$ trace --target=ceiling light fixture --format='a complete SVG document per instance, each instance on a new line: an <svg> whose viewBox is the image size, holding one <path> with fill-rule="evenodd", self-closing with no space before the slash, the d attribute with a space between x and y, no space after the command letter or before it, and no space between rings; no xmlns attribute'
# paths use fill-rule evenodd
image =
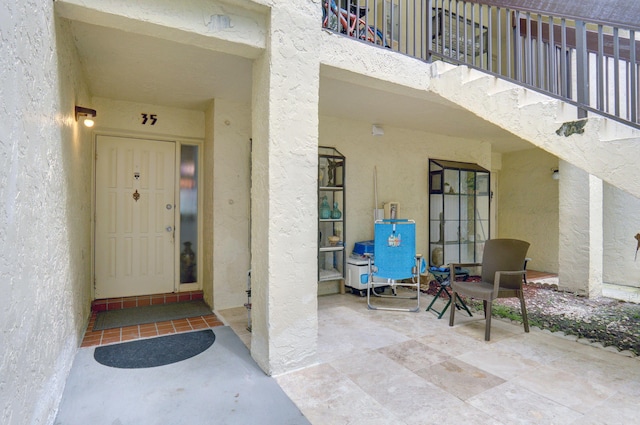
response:
<svg viewBox="0 0 640 425"><path fill-rule="evenodd" d="M85 127L93 127L94 123L93 117L97 116L96 110L79 106L75 106L75 117L77 122L79 116L85 117L84 122Z"/></svg>

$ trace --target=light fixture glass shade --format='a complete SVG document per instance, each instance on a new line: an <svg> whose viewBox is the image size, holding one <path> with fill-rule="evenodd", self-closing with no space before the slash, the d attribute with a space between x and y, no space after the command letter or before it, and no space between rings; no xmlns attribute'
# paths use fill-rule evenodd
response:
<svg viewBox="0 0 640 425"><path fill-rule="evenodd" d="M75 108L75 117L77 122L79 117L84 117L83 123L87 127L93 127L94 123L93 117L96 117L97 113L96 110L76 105Z"/></svg>
<svg viewBox="0 0 640 425"><path fill-rule="evenodd" d="M552 179L557 180L559 180L559 171L556 169L554 169L552 175Z"/></svg>

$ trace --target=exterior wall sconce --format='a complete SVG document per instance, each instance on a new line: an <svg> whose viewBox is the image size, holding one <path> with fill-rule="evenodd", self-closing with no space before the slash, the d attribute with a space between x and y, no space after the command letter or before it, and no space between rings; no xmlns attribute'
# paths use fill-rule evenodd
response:
<svg viewBox="0 0 640 425"><path fill-rule="evenodd" d="M85 117L84 122L85 127L94 127L94 121L95 120L91 119L97 115L96 110L79 106L75 106L75 117L77 122L79 116Z"/></svg>
<svg viewBox="0 0 640 425"><path fill-rule="evenodd" d="M384 131L382 127L378 125L374 124L373 126L372 124L372 135L375 136L380 136L384 135Z"/></svg>
<svg viewBox="0 0 640 425"><path fill-rule="evenodd" d="M559 170L557 169L552 169L552 179L557 180L559 180L560 176L559 174Z"/></svg>

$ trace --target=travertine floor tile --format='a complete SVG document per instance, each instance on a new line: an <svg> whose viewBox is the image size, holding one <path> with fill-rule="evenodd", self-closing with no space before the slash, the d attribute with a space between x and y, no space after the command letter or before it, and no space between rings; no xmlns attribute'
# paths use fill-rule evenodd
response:
<svg viewBox="0 0 640 425"><path fill-rule="evenodd" d="M544 334L538 331L533 330L529 333L524 333L495 342L495 346L502 350L510 351L523 357L541 363L546 364L564 356L571 351L570 347L576 345L576 343Z"/></svg>
<svg viewBox="0 0 640 425"><path fill-rule="evenodd" d="M525 372L536 369L541 366L541 363L524 357L507 349L503 349L497 344L488 345L482 349L469 352L456 357L458 359L506 380L512 379Z"/></svg>
<svg viewBox="0 0 640 425"><path fill-rule="evenodd" d="M368 310L365 298L347 294L324 296L318 299L318 365L277 377L279 383L312 423L324 425L360 424L365 425L450 424L454 425L571 424L632 424L640 417L637 400L640 396L640 360L579 343L572 339L533 329L526 334L521 324L494 319L490 342L484 342L485 321L478 312L471 318L464 312L457 311L455 327L448 327L448 313L441 319L425 309L432 298L424 296L418 313ZM246 310L242 308L231 314L239 333L246 327ZM242 339L250 342L251 333L243 332Z"/></svg>
<svg viewBox="0 0 640 425"><path fill-rule="evenodd" d="M338 307L331 310L332 316L319 320L318 341L318 354L320 360L326 362L346 356L352 356L363 351L375 349L408 340L406 336L391 329L380 326L370 320L364 313L360 314L348 308Z"/></svg>
<svg viewBox="0 0 640 425"><path fill-rule="evenodd" d="M615 390L607 387L595 381L590 381L572 373L545 366L533 370L522 374L511 381L542 396L550 398L560 404L582 413L585 413L594 407L604 402L615 393Z"/></svg>
<svg viewBox="0 0 640 425"><path fill-rule="evenodd" d="M379 352L368 352L363 355L362 363L350 368L348 362L344 361L334 363L335 367L347 375L349 379L388 410L408 424L419 424L430 423L435 413L424 409L425 401L434 406L462 405L460 400L407 369Z"/></svg>
<svg viewBox="0 0 640 425"><path fill-rule="evenodd" d="M473 396L488 390L505 382L505 380L457 359L451 359L427 367L416 371L417 374L441 388L462 400L466 400Z"/></svg>
<svg viewBox="0 0 640 425"><path fill-rule="evenodd" d="M571 423L583 415L550 399L539 395L515 384L507 382L482 393L469 399L469 403L495 418L507 424L566 424Z"/></svg>
<svg viewBox="0 0 640 425"><path fill-rule="evenodd" d="M398 344L378 349L378 351L398 363L410 370L415 371L423 368L426 366L441 362L449 358L449 356L439 351L433 349L426 345L414 340L410 340Z"/></svg>
<svg viewBox="0 0 640 425"><path fill-rule="evenodd" d="M346 376L327 364L323 364L276 377L277 382L311 422L315 424L351 424L400 425L405 424L391 412L385 408Z"/></svg>
<svg viewBox="0 0 640 425"><path fill-rule="evenodd" d="M637 396L618 392L591 409L585 413L583 417L574 422L575 425L591 425L614 424L637 424L640 416L640 407Z"/></svg>
<svg viewBox="0 0 640 425"><path fill-rule="evenodd" d="M583 345L575 342L575 350L553 361L549 365L554 368L563 370L593 382L597 382L608 387L627 394L640 397L640 360L636 358L630 358L605 350Z"/></svg>
<svg viewBox="0 0 640 425"><path fill-rule="evenodd" d="M442 352L451 357L454 357L471 351L483 349L487 345L486 342L479 340L475 337L471 337L458 333L452 328L447 327L417 339L420 342L432 348Z"/></svg>

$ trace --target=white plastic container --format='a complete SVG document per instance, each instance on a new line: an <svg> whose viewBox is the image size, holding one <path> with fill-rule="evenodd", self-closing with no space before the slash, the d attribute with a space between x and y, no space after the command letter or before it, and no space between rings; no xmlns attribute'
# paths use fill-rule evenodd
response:
<svg viewBox="0 0 640 425"><path fill-rule="evenodd" d="M368 275L368 259L358 259L350 257L347 260L347 265L346 286L358 291L362 291L367 289ZM373 283L374 283L373 287L384 286L388 284L386 279L374 277Z"/></svg>

